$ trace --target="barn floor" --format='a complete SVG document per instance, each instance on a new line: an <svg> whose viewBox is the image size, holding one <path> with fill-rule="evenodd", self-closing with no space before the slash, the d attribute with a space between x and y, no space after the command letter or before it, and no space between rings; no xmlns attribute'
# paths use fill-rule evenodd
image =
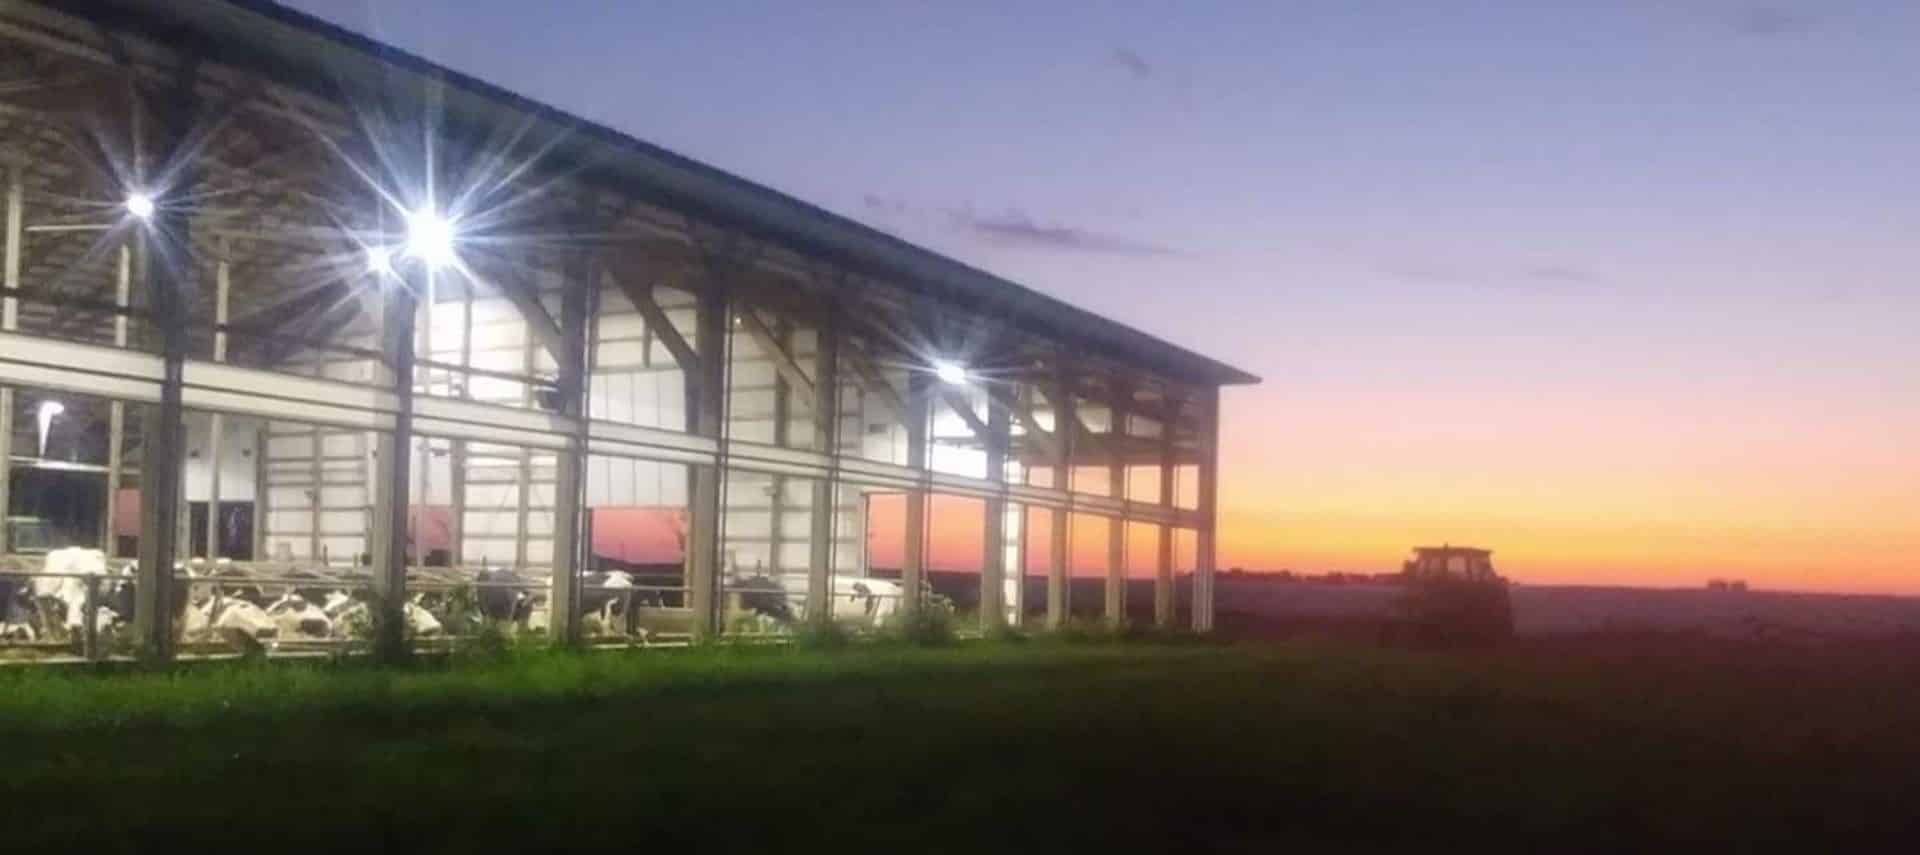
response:
<svg viewBox="0 0 1920 855"><path fill-rule="evenodd" d="M8 851L136 851L187 838L223 851L674 851L781 851L825 845L848 851L1187 851L1335 840L1373 844L1475 837L1558 850L1732 839L1833 850L1911 831L1910 794L1920 791L1920 683L1914 658L1689 655L1647 656L1430 655L1354 648L1030 642L940 648L732 649L577 656L527 653L512 661L391 671L306 665L204 666L172 675L87 675L36 670L0 675L0 796Z"/></svg>

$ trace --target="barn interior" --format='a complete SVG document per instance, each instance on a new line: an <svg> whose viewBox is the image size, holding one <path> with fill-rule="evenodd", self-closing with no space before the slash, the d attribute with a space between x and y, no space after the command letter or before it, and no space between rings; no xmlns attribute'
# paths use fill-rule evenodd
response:
<svg viewBox="0 0 1920 855"><path fill-rule="evenodd" d="M442 643L496 624L572 642L660 645L735 635L782 636L811 621L871 630L931 608L960 609L969 627L1060 626L1075 613L1209 629L1219 390L1250 375L714 169L278 7L216 1L109 0L83 5L25 2L0 7L0 193L4 193L4 314L0 318L0 503L10 522L0 534L0 643L50 656L216 655L263 643L274 652ZM1076 570L1100 592L1074 600Z"/></svg>

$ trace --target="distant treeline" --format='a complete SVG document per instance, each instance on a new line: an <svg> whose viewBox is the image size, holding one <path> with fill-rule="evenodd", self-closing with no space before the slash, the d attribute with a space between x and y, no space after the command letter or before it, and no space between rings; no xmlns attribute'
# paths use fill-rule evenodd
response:
<svg viewBox="0 0 1920 855"><path fill-rule="evenodd" d="M1251 582L1339 584L1382 584L1397 583L1404 578L1400 572L1378 573L1357 572L1299 573L1291 570L1265 571L1249 571L1235 566L1225 571L1223 575L1242 581Z"/></svg>

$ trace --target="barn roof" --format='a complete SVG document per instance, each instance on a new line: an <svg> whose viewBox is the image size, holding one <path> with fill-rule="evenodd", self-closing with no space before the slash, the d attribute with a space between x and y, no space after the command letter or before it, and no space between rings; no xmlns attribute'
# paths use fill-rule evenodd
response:
<svg viewBox="0 0 1920 855"><path fill-rule="evenodd" d="M1145 368L1178 380L1207 385L1259 383L1252 374L856 222L780 192L411 54L297 11L258 0L46 0L79 16L146 34L163 44L268 76L281 83L327 94L335 89L391 97L411 80L441 83L441 108L454 128L462 118L479 125L506 112L531 119L562 138L550 155L560 162L591 165L595 175L709 221L997 319L1023 331L1063 343L1117 363Z"/></svg>

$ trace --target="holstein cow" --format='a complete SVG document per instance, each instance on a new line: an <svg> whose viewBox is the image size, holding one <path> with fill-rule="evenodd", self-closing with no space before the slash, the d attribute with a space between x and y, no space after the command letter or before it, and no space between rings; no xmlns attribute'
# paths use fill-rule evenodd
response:
<svg viewBox="0 0 1920 855"><path fill-rule="evenodd" d="M33 641L37 636L31 624L33 605L30 598L31 585L26 579L0 572L0 641Z"/></svg>
<svg viewBox="0 0 1920 855"><path fill-rule="evenodd" d="M372 617L368 603L363 599L338 590L327 594L323 608L325 615L332 621L331 632L335 638L350 638L358 631L370 632ZM404 603L403 614L410 632L416 637L429 637L442 634L443 628L439 620L427 610L413 601Z"/></svg>
<svg viewBox="0 0 1920 855"><path fill-rule="evenodd" d="M45 559L44 572L50 574L67 574L61 577L39 576L32 580L33 594L43 616L42 629L55 624L63 625L69 634L84 627L89 583L95 587L98 609L94 617L96 630L108 630L118 617L109 605L114 599L118 583L109 572L104 554L101 550L76 547L67 547L50 551Z"/></svg>
<svg viewBox="0 0 1920 855"><path fill-rule="evenodd" d="M188 610L183 629L189 635L219 631L236 632L258 641L270 640L279 637L279 623L264 609L243 598L215 595Z"/></svg>
<svg viewBox="0 0 1920 855"><path fill-rule="evenodd" d="M489 622L525 621L531 611L531 598L526 589L506 587L492 587L496 585L519 585L528 581L512 569L481 569L477 575L476 599L481 613Z"/></svg>
<svg viewBox="0 0 1920 855"><path fill-rule="evenodd" d="M304 637L324 640L332 635L333 622L323 610L298 593L288 593L265 609L266 613L274 620L279 630L279 637L283 639Z"/></svg>
<svg viewBox="0 0 1920 855"><path fill-rule="evenodd" d="M121 581L116 583L112 597L109 601L113 610L124 620L132 620L136 606L138 562L128 562L120 571ZM190 601L195 597L194 581L199 575L189 566L175 562L176 574L186 577L174 585L171 597L175 627L183 626Z"/></svg>
<svg viewBox="0 0 1920 855"><path fill-rule="evenodd" d="M780 580L763 574L735 580L728 584L728 590L738 593L740 608L761 619L761 630L770 630L777 626L791 624L796 616L788 594Z"/></svg>
<svg viewBox="0 0 1920 855"><path fill-rule="evenodd" d="M836 621L878 626L897 613L904 588L895 581L873 578L848 577L836 575L832 581L832 613ZM779 582L788 602L797 607L799 613L809 613L813 607L807 596L808 580L806 574L795 573L781 575Z"/></svg>
<svg viewBox="0 0 1920 855"><path fill-rule="evenodd" d="M603 632L612 631L613 619L616 615L624 617L629 613L628 607L633 597L635 584L632 575L624 571L588 572L582 577L581 594L581 616L597 615ZM631 631L633 627L627 626L627 631Z"/></svg>

